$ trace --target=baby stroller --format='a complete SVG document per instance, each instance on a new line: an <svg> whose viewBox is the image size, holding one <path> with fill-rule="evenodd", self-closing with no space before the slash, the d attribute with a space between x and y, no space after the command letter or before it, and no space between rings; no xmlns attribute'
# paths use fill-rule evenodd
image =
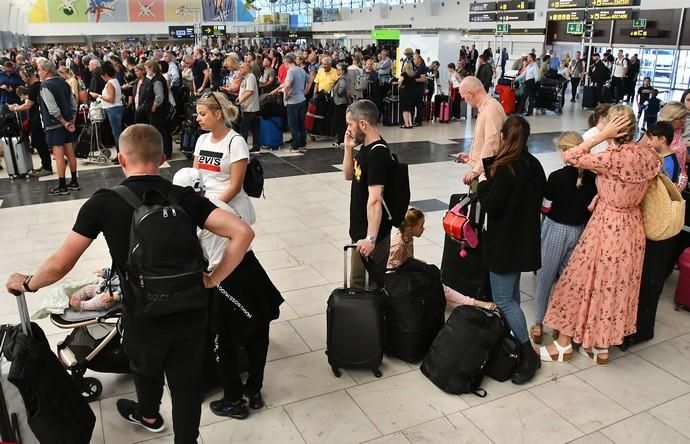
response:
<svg viewBox="0 0 690 444"><path fill-rule="evenodd" d="M66 368L88 402L98 399L102 392L102 384L97 378L84 376L87 370L104 373L130 373L129 360L122 345L119 319L122 313L122 305L119 304L105 312L95 312L66 310L64 314L52 314L50 318L53 324L62 329L71 329L72 331L57 347L57 354L59 359Z"/></svg>

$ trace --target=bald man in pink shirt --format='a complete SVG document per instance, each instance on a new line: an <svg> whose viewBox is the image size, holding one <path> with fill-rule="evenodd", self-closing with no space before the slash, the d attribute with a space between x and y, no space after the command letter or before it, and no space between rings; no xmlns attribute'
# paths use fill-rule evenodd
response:
<svg viewBox="0 0 690 444"><path fill-rule="evenodd" d="M477 180L484 170L482 159L494 156L499 148L501 129L507 117L500 103L489 95L484 89L482 82L477 77L467 76L461 82L459 90L462 97L470 106L478 108L478 116L475 126L473 139L469 154L462 152L458 154L456 162L469 164L471 169L464 177L463 181L466 185L470 185Z"/></svg>

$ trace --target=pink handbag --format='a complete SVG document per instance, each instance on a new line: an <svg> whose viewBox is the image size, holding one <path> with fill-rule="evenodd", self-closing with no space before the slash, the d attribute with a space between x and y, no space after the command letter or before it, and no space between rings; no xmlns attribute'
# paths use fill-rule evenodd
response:
<svg viewBox="0 0 690 444"><path fill-rule="evenodd" d="M460 257L467 257L466 247L477 248L479 242L477 232L470 222L469 208L470 198L465 198L446 213L442 221L444 230L449 237L461 244Z"/></svg>

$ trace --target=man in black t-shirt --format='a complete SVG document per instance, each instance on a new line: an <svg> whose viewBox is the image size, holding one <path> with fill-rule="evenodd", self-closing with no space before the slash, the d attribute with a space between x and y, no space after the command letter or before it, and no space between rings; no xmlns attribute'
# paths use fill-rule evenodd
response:
<svg viewBox="0 0 690 444"><path fill-rule="evenodd" d="M349 232L352 242L357 244L357 250L361 255L352 253L350 286L360 288L365 287L365 271L361 256L372 257L376 275L382 277L385 272L390 248L390 233L392 225L383 207L384 187L391 182L394 164L386 142L382 139L377 126L379 115L376 105L371 100L360 100L349 106L346 113L347 129L344 141L344 150L343 169L346 180L351 181L350 223ZM362 145L355 157L354 147L358 145Z"/></svg>
<svg viewBox="0 0 690 444"><path fill-rule="evenodd" d="M134 377L138 402L122 398L117 401L117 409L124 419L153 432L160 432L166 427L159 411L165 376L171 393L173 425L176 443L195 443L197 438L201 411L201 390L202 368L208 316L206 309L151 318L136 317L125 303L125 312L122 318L123 341ZM99 190L81 208L72 230L61 247L41 265L34 275L27 276L15 273L10 276L6 285L10 292L32 292L57 282L65 276L100 233L104 235L116 270L126 269L133 209L117 193L107 190ZM204 275L204 285L209 288L222 281L233 271L243 257L253 238L253 233L250 227L227 211L219 210L208 200L199 196L190 187L182 191L179 203L195 224L229 240L222 259L209 275ZM127 178L123 184L141 198L146 191L155 190L166 196L173 185L159 176L159 165L164 162L162 140L158 131L150 125L137 124L130 126L121 134L118 158ZM125 302L129 293L126 281L121 277Z"/></svg>
<svg viewBox="0 0 690 444"><path fill-rule="evenodd" d="M222 76L223 62L220 52L217 47L212 50L212 57L209 63L209 67L211 71L211 91L217 91L221 84L223 80Z"/></svg>
<svg viewBox="0 0 690 444"><path fill-rule="evenodd" d="M200 95L204 92L204 90L210 87L211 79L211 72L204 58L203 50L199 48L194 48L194 62L192 66L193 82L193 86L195 94Z"/></svg>

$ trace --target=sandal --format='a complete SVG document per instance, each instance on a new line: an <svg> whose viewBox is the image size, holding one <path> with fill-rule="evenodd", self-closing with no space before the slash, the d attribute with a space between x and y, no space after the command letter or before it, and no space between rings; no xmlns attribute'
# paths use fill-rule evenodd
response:
<svg viewBox="0 0 690 444"><path fill-rule="evenodd" d="M534 343L537 344L541 345L542 343L543 327L541 324L536 324L531 327L530 332L531 335Z"/></svg>
<svg viewBox="0 0 690 444"><path fill-rule="evenodd" d="M556 347L557 353L552 355L548 351L546 346L539 347L538 351L541 361L550 362L568 362L572 357L573 352L572 343L565 347L561 346L558 342L554 341L553 343Z"/></svg>
<svg viewBox="0 0 690 444"><path fill-rule="evenodd" d="M608 349L600 349L593 347L589 350L582 347L579 351L582 355L587 357L593 361L598 365L602 366L606 366L609 360L608 353L609 353ZM605 357L601 357L602 354L608 355Z"/></svg>

